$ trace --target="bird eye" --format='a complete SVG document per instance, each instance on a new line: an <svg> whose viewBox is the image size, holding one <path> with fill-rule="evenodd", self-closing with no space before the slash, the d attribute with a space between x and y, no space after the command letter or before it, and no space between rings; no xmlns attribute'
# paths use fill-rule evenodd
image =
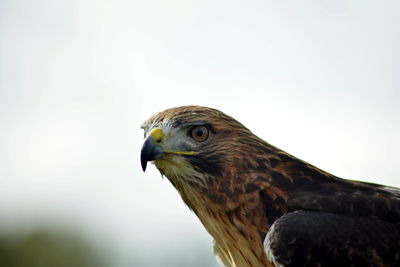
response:
<svg viewBox="0 0 400 267"><path fill-rule="evenodd" d="M208 140L207 139L209 135L209 129L205 126L197 126L191 129L191 136L194 140L198 142L202 142L206 140Z"/></svg>

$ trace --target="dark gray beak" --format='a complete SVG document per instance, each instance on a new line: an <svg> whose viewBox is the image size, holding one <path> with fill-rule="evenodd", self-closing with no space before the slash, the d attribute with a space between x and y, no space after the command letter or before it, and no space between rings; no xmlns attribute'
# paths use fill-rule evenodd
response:
<svg viewBox="0 0 400 267"><path fill-rule="evenodd" d="M144 172L146 170L147 162L155 160L161 158L163 153L163 149L156 141L152 135L148 135L145 140L141 150L141 165Z"/></svg>

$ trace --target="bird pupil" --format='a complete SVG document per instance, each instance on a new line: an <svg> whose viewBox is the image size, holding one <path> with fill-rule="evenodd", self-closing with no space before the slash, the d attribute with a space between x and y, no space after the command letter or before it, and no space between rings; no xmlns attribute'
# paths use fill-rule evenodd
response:
<svg viewBox="0 0 400 267"><path fill-rule="evenodd" d="M203 131L201 130L197 130L196 133L197 136L200 137L203 135Z"/></svg>

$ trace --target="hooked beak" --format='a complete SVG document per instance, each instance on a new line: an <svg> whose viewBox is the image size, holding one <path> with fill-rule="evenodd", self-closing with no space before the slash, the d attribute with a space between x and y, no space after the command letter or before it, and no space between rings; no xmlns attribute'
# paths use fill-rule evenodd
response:
<svg viewBox="0 0 400 267"><path fill-rule="evenodd" d="M163 141L164 135L162 129L158 128L153 128L149 133L145 139L144 143L141 150L141 165L144 172L146 170L147 162L150 161L156 160L161 158L164 152L163 148L161 145Z"/></svg>

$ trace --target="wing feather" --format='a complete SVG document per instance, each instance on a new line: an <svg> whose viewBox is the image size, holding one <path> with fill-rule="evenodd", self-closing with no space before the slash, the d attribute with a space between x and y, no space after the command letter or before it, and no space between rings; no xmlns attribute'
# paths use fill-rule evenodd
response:
<svg viewBox="0 0 400 267"><path fill-rule="evenodd" d="M387 222L376 218L366 218L355 216L341 215L323 212L301 211L296 211L285 215L276 221L270 229L264 242L264 247L268 258L277 266L399 266L400 262L400 224Z"/></svg>

